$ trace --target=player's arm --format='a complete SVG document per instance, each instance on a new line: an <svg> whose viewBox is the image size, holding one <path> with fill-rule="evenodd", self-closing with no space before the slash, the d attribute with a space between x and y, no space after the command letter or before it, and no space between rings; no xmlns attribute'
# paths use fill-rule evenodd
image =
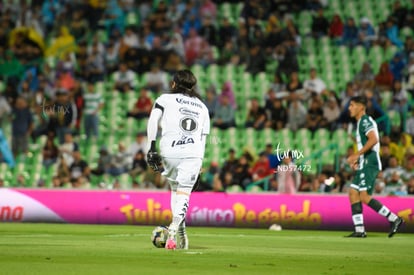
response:
<svg viewBox="0 0 414 275"><path fill-rule="evenodd" d="M156 102L150 114L150 116L147 125L147 137L149 142L149 146L147 156L147 161L150 167L155 171L160 171L161 162L161 158L158 153L156 149L156 139L158 128L158 124L160 119L161 119L163 112L163 107Z"/></svg>
<svg viewBox="0 0 414 275"><path fill-rule="evenodd" d="M359 151L352 155L348 158L348 163L353 167L357 162L359 157L367 152L372 149L373 146L377 143L378 143L378 139L376 135L375 136L375 131L373 131L373 128L366 133L367 138L368 138L366 143L365 144Z"/></svg>
<svg viewBox="0 0 414 275"><path fill-rule="evenodd" d="M362 155L371 150L374 145L378 143L378 139L376 135L375 134L375 130L374 132L372 128L366 135L368 139L364 146L356 153L360 156L361 155Z"/></svg>

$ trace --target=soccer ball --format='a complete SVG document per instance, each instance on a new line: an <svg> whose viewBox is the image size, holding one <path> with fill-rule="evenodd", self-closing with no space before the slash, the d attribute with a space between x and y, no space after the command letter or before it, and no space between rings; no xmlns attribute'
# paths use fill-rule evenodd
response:
<svg viewBox="0 0 414 275"><path fill-rule="evenodd" d="M168 227L164 226L157 226L152 232L151 240L154 246L158 248L164 248L167 240L168 238Z"/></svg>

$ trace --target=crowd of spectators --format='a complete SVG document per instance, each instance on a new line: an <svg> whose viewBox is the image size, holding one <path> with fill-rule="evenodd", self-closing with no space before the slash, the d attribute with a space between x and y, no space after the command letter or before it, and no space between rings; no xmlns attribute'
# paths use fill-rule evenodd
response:
<svg viewBox="0 0 414 275"><path fill-rule="evenodd" d="M116 153L104 148L100 149L96 167L88 167L80 147L91 143L79 143L79 133L84 132L88 142L100 141L99 127L102 108L107 104L97 85L103 81L112 85L105 92L136 95L136 102L131 110L125 110L125 118L145 119L149 114L153 98L167 89L171 74L182 68L197 65L207 68L212 64L238 66L255 77L268 70L268 64L279 64L272 73L273 81L258 96L248 99L248 107L238 105L236 99L239 92L230 78L220 86L213 82L202 94L208 107L213 126L223 130L233 127L250 127L260 131L267 127L276 130L287 128L293 131L306 127L313 133L323 128L333 131L339 128L347 128L351 121L347 112L349 97L364 94L369 98L368 114L378 119L391 110L401 114L410 114L409 99L414 90L411 84L414 73L414 41L410 35L403 39L399 32L404 28L414 28L414 8L404 7L396 0L387 19L376 27L366 18L342 18L337 14L326 16L327 1L313 0L289 1L226 1L233 4L244 3L237 18L219 16L218 8L222 1L204 0L134 1L128 0L88 1L46 0L18 1L3 1L0 5L0 76L5 87L0 96L0 126L12 123L11 149L18 160L23 161L31 143L43 135L48 137L43 149L43 163L46 168L55 168L52 186L60 186L71 181L73 187L83 186L94 177L109 175L117 179L115 186L119 186L119 176L127 173L136 187L152 182L158 187L164 186L161 180L146 167L144 148L127 149L121 142ZM338 174L328 170L311 179L303 175L276 175L272 172L279 165L294 165L290 157L281 163L275 162L271 143L260 151L251 153L233 150L224 164L213 163L203 177L203 189L224 190L231 185L236 185L245 190L251 182L269 178L269 190L301 191L343 191L351 178L342 166ZM308 36L317 40L327 36L334 47L347 46L351 50L360 45L368 52L374 45L384 48L397 47L398 51L392 59L382 64L378 72L374 72L369 63L365 63L341 91L332 91L321 73L323 68L311 67L305 79L300 79L299 55L305 55L302 45ZM402 168L395 167L389 174L385 169L377 191L386 193L390 182L398 181L394 174L400 172L403 192L413 193L412 176L404 176L413 164L411 139L404 138L414 136L414 119L411 115L388 134L384 124L379 124L381 131L390 135L383 141ZM313 14L310 33L302 33L292 15L305 10ZM324 178L335 175L335 187L324 187ZM390 104L384 109L384 96L388 92L391 96ZM235 119L241 111L245 121L240 123ZM145 84L137 84L138 76L144 76ZM282 187L282 182L290 183Z"/></svg>

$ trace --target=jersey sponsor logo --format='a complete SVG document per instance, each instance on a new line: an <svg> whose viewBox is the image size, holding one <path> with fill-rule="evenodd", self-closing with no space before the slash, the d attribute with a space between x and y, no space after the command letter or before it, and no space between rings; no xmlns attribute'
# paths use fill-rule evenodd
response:
<svg viewBox="0 0 414 275"><path fill-rule="evenodd" d="M176 102L180 104L187 104L192 106L196 106L197 107L202 108L202 105L196 102L188 100L181 98L176 98Z"/></svg>
<svg viewBox="0 0 414 275"><path fill-rule="evenodd" d="M190 143L194 144L194 139L190 137L186 138L188 137L183 137L182 139L178 140L174 140L171 145L171 147L177 146L179 145L192 144Z"/></svg>
<svg viewBox="0 0 414 275"><path fill-rule="evenodd" d="M183 107L179 109L179 112L184 115L191 116L193 116L198 117L200 113L195 111L193 111L187 108Z"/></svg>

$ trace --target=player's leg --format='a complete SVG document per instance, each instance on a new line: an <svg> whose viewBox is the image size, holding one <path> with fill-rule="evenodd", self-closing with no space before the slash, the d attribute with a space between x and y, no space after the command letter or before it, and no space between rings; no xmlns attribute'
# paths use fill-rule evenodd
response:
<svg viewBox="0 0 414 275"><path fill-rule="evenodd" d="M364 225L363 212L362 203L360 197L361 174L360 171L357 171L354 178L354 182L351 185L349 191L349 198L351 206L352 215L352 219L354 226L354 232L349 235L348 237L357 237L362 238L366 237L365 229Z"/></svg>
<svg viewBox="0 0 414 275"><path fill-rule="evenodd" d="M178 159L163 158L163 164L164 170L161 174L166 177L167 180L171 190L170 204L173 220L176 215L175 208L176 210L177 195L177 191L178 183L176 179L177 179L177 167L179 163ZM169 237L166 246L166 248L171 249L175 249L176 244L175 240L176 232L170 225L169 228Z"/></svg>
<svg viewBox="0 0 414 275"><path fill-rule="evenodd" d="M360 195L361 201L379 214L387 218L390 223L391 227L390 231L388 236L391 237L397 232L399 228L403 223L403 219L399 217L391 211L379 201L371 197L372 193L374 189L375 183L376 178L379 172L376 166L374 167L366 166L368 167L364 167L365 180L365 184L360 191Z"/></svg>
<svg viewBox="0 0 414 275"><path fill-rule="evenodd" d="M173 213L173 219L171 224L169 228L169 232L170 236L169 238L170 242L167 241L166 248L170 248L168 246L169 242L172 246L176 245L171 242L176 239L175 238L180 226L183 225L187 212L189 206L190 196L193 187L196 181L201 167L202 161L201 159L183 159L177 167L177 179L178 185L176 195L176 202L175 207Z"/></svg>
<svg viewBox="0 0 414 275"><path fill-rule="evenodd" d="M396 214L389 210L389 208L367 194L367 197L369 197L367 205L379 214L384 217L387 218L390 223L390 231L388 235L390 237L392 237L398 231L400 227L404 222L402 218L396 215Z"/></svg>
<svg viewBox="0 0 414 275"><path fill-rule="evenodd" d="M354 226L354 232L348 237L366 237L365 229L364 225L363 212L362 204L359 197L359 191L353 188L350 188L349 192L349 196L351 207L352 215L352 219Z"/></svg>

